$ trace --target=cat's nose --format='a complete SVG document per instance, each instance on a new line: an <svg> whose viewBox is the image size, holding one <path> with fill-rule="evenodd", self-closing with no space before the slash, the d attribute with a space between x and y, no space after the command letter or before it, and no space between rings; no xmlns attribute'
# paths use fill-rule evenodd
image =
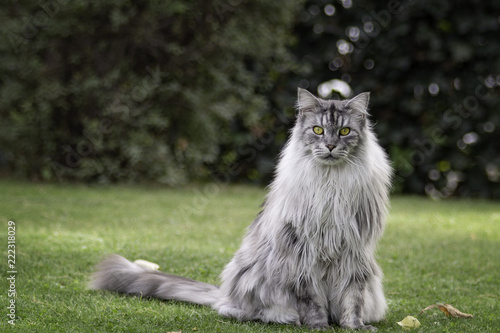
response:
<svg viewBox="0 0 500 333"><path fill-rule="evenodd" d="M326 146L329 150L330 151L331 151L337 146L333 145L329 144L331 145L326 145Z"/></svg>

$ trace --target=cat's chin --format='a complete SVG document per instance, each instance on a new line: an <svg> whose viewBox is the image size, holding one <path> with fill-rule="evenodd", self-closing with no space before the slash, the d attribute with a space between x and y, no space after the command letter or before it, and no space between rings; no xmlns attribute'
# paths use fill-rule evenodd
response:
<svg viewBox="0 0 500 333"><path fill-rule="evenodd" d="M345 161L343 157L340 157L329 155L325 156L319 156L315 157L315 161L319 164L323 166L338 166L344 164Z"/></svg>

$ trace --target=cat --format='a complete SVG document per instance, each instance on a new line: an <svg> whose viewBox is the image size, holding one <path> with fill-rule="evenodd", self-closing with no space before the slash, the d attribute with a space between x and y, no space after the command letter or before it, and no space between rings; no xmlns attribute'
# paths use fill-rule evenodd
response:
<svg viewBox="0 0 500 333"><path fill-rule="evenodd" d="M298 93L296 122L281 155L262 210L250 226L240 248L221 274L222 283L220 287L182 277L175 276L139 266L118 255L107 257L98 265L89 285L91 289L107 290L168 300L177 300L210 306L223 316L246 320L306 325L313 329L327 329L333 325L354 329L377 330L370 324L384 319L387 307L382 285L382 272L375 259L375 246L383 231L388 208L388 200L392 171L387 155L378 143L370 122L368 111L369 93L362 93L348 100L327 100L316 97L306 90L298 88Z"/></svg>

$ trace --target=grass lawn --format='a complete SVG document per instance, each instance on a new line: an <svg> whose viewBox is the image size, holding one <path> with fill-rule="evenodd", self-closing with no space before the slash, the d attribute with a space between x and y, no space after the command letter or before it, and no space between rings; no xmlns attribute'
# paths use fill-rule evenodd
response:
<svg viewBox="0 0 500 333"><path fill-rule="evenodd" d="M203 185L177 189L120 186L99 188L70 185L59 186L22 183L2 180L0 184L0 207L2 262L0 331L37 332L213 332L307 332L306 328L256 322L240 322L220 317L209 308L172 301L167 302L129 297L108 292L86 291L86 283L93 266L106 254L118 253L130 259L142 258L158 263L163 271L217 284L219 274L239 245L246 228L258 212L265 193L265 189L241 186L218 187L214 185ZM500 204L496 202L455 200L436 202L417 197L394 197L392 203L390 219L378 251L379 261L385 273L385 289L389 304L387 319L376 325L380 332L402 332L396 323L408 315L416 316L422 324L420 332L500 332ZM8 323L7 243L8 220L16 221L16 319L14 327ZM449 319L436 308L419 316L420 309L438 302L452 304L463 312L474 314L472 319Z"/></svg>

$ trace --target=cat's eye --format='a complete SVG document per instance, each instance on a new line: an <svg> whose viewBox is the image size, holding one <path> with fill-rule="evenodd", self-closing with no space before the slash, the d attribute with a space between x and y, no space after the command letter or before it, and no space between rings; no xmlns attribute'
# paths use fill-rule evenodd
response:
<svg viewBox="0 0 500 333"><path fill-rule="evenodd" d="M319 127L320 126L317 126L313 127L313 130L315 134L319 135L323 134L324 131L323 128Z"/></svg>
<svg viewBox="0 0 500 333"><path fill-rule="evenodd" d="M344 129L343 127L340 131L340 135L344 136L349 134L350 132L350 128L346 127Z"/></svg>

